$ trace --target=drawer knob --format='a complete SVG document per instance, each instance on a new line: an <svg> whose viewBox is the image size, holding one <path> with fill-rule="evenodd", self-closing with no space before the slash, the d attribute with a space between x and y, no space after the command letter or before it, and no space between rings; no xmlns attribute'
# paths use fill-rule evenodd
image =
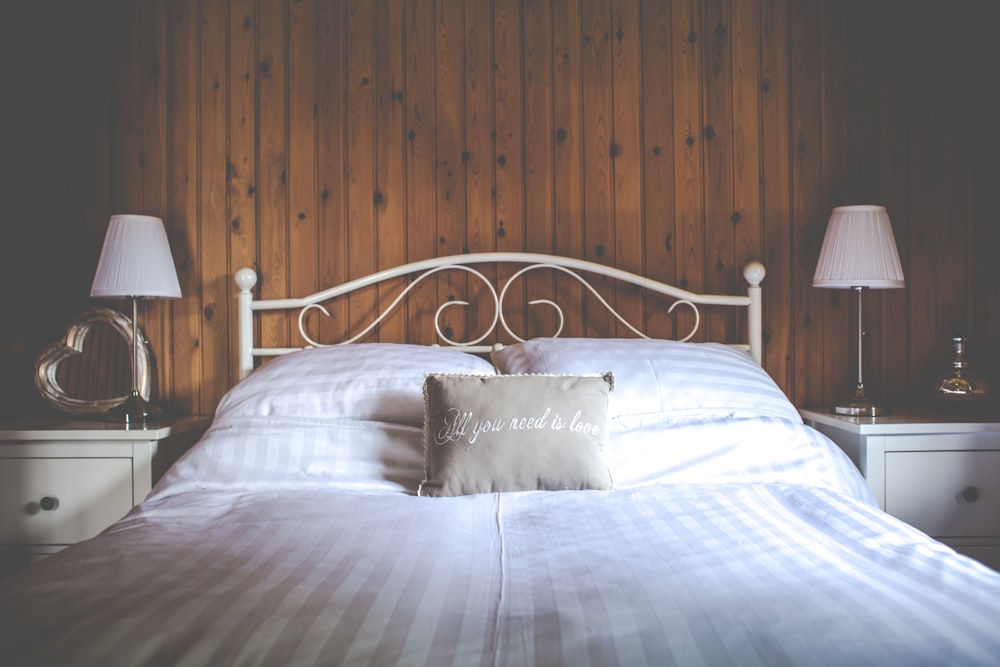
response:
<svg viewBox="0 0 1000 667"><path fill-rule="evenodd" d="M42 510L47 511L51 511L56 510L59 506L59 502L58 498L46 496L39 501L39 505Z"/></svg>
<svg viewBox="0 0 1000 667"><path fill-rule="evenodd" d="M973 486L969 486L963 489L959 495L960 500L968 503L972 503L977 501L979 496L979 492L977 488Z"/></svg>

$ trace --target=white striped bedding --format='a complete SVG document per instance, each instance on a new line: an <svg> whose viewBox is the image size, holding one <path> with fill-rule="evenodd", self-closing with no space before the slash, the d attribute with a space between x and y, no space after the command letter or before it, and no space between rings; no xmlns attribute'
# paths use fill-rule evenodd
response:
<svg viewBox="0 0 1000 667"><path fill-rule="evenodd" d="M3 585L2 653L23 665L651 665L991 665L1000 654L1000 577L865 504L834 491L776 483L656 485L611 492L537 492L428 499L401 494L365 494L317 489L294 494L269 491L189 492L150 502L102 536L53 557L25 577Z"/></svg>
<svg viewBox="0 0 1000 667"><path fill-rule="evenodd" d="M879 511L864 481L836 446L769 399L757 415L744 398L739 414L727 411L723 394L739 388L717 379L712 414L617 425L606 454L614 490L494 493L444 498L417 498L422 469L419 403L413 396L427 364L458 364L462 372L493 372L491 366L397 348L358 349L348 352L317 351L276 360L229 392L206 436L164 478L148 500L108 530L0 583L0 663L16 665L377 665L477 666L568 665L995 665L1000 657L1000 575ZM406 414L366 405L388 389ZM345 374L365 367L364 383L330 377L338 367Z"/></svg>

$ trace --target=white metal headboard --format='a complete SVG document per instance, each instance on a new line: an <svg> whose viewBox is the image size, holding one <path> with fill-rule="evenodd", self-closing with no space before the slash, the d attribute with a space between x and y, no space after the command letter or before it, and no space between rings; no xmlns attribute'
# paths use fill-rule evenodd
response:
<svg viewBox="0 0 1000 667"><path fill-rule="evenodd" d="M489 352L495 347L481 343L499 327L514 340L523 341L508 325L503 313L504 299L511 284L526 272L541 269L554 270L571 276L585 288L623 325L639 337L648 337L617 313L588 281L577 272L585 272L614 279L675 299L668 312L680 304L690 307L696 316L694 325L683 341L694 337L700 323L699 305L737 306L747 308L748 343L734 345L748 350L759 364L762 358L762 318L761 283L765 275L765 267L759 262L750 262L742 272L749 285L746 295L698 294L616 268L584 260L534 253L487 252L447 256L417 261L382 271L304 297L255 300L251 291L257 283L257 274L252 268L243 268L236 272L234 281L238 284L239 375L241 379L253 370L255 357L286 354L303 348L255 347L253 337L253 311L298 310L299 331L307 348L326 345L312 339L305 331L304 317L313 307L325 311L322 303L381 282L406 276L414 276L406 287L365 329L348 339L335 344L353 343L367 335L403 300L411 289L431 275L448 270L464 271L480 280L493 298L494 314L491 326L475 340L461 342L450 340L440 328L440 315L445 308L454 305L470 305L464 301L448 301L437 308L433 322L440 344L475 353ZM508 278L499 291L487 277L471 266L481 264L512 264L524 265ZM554 302L545 299L529 301L529 305L543 303L554 308L560 321L555 337L561 333L564 320L562 308Z"/></svg>

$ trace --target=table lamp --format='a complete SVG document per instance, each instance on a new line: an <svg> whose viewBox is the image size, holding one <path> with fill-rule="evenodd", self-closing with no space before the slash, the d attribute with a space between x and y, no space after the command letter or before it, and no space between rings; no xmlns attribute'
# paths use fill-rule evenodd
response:
<svg viewBox="0 0 1000 667"><path fill-rule="evenodd" d="M137 374L138 356L140 352L137 319L138 312L137 301L141 298L180 298L181 292L164 225L160 218L142 215L113 215L110 220L91 290L89 296L101 298L125 297L131 302L133 343L131 362L132 381L130 394L125 401L109 410L106 416L106 422L141 427L155 423L164 411L143 398L138 389Z"/></svg>
<svg viewBox="0 0 1000 667"><path fill-rule="evenodd" d="M861 416L876 416L888 414L888 408L876 404L865 395L863 379L863 293L865 289L888 289L905 287L905 282L889 218L885 207L872 205L834 207L827 227L812 285L820 288L853 289L857 294L858 320L858 338L857 383L853 398L835 406L835 414Z"/></svg>

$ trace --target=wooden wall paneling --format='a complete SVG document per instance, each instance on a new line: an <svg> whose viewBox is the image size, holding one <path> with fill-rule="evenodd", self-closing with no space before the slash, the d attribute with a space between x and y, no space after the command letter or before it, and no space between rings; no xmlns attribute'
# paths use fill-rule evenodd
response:
<svg viewBox="0 0 1000 667"><path fill-rule="evenodd" d="M375 95L372 81L374 76L374 16L372 4L367 0L348 0L346 17L347 64L346 166L346 178L348 273L350 279L359 278L374 273L377 267L377 246L374 196L375 186L375 140L374 133ZM376 289L367 289L349 297L349 317L351 331L360 332L374 320L376 307Z"/></svg>
<svg viewBox="0 0 1000 667"><path fill-rule="evenodd" d="M288 195L286 186L288 138L287 115L287 40L288 36L286 4L277 2L265 2L260 5L258 36L258 185L257 189L259 224L259 294L261 298L279 298L290 296L289 283ZM263 313L260 320L262 346L288 346L291 340L290 330L291 324L286 317L273 313Z"/></svg>
<svg viewBox="0 0 1000 667"><path fill-rule="evenodd" d="M598 0L583 0L581 4L581 23L583 31L582 67L583 125L582 147L584 188L583 224L584 228L584 258L613 266L616 256L613 213L613 171L611 156L614 113L612 87L613 78L612 45L613 29L609 3ZM589 299L584 311L586 320L585 330L588 336L604 336L613 334L615 325L609 313L593 299ZM591 283L611 305L615 305L613 289L607 279L595 278Z"/></svg>
<svg viewBox="0 0 1000 667"><path fill-rule="evenodd" d="M112 204L115 213L144 213L142 197L142 101L143 86L141 30L142 8L141 4L120 0L116 0L111 16L111 31L116 37L121 53L133 54L133 57L113 57L111 74L114 82L111 127L113 177Z"/></svg>
<svg viewBox="0 0 1000 667"><path fill-rule="evenodd" d="M88 308L105 306L127 310L124 300L97 302L88 295L108 222L109 198L110 130L109 57L106 41L109 8L66 4L53 7L5 6L4 19L11 31L0 36L8 69L4 85L10 102L5 107L4 158L8 165L4 180L6 235L0 246L0 280L11 289L5 290L0 338L0 377L11 380L23 372L26 387L9 396L0 384L0 411L19 417L30 414L31 406L42 402L32 383L35 359L41 349L62 337L74 316ZM109 326L92 327L83 354L66 359L57 367L57 379L68 395L89 400L127 393L131 383L129 347ZM16 350L25 355L23 369L5 365L5 355ZM100 132L87 132L96 120Z"/></svg>
<svg viewBox="0 0 1000 667"><path fill-rule="evenodd" d="M49 14L22 5L4 53L22 53L44 33L53 48L34 55L32 73L12 76L13 93L40 101L38 114L19 113L10 127L29 138L12 142L25 176L12 180L11 216L32 214L42 221L27 234L28 249L5 270L16 276L30 268L51 236L62 244L47 251L65 271L33 292L9 297L6 311L17 314L44 298L52 312L2 332L3 409L18 413L30 402L33 355L90 301L88 291L110 213L133 212L161 215L166 223L185 298L147 303L142 321L157 363L156 398L179 411L209 411L234 377L233 272L245 264L259 268L261 297L280 297L338 283L359 273L457 250L549 250L633 269L695 289L743 289L739 269L751 258L765 261L765 367L799 405L832 403L850 390L855 376L853 293L814 289L811 280L830 209L838 204L877 202L888 206L906 276L906 289L866 293L866 381L871 392L898 404L919 397L948 356L951 327L963 324L972 336L969 352L995 375L1000 362L996 231L998 142L989 22L901 2L792 2L785 0L507 0L444 2L429 0L325 1L225 0L143 3L105 0ZM531 279L515 289L506 315L521 335L543 334L552 314L523 302L554 283L558 302L585 304L592 334L606 333L611 322L571 279ZM381 328L385 338L431 343L437 281ZM323 340L346 336L350 305L334 304L313 322ZM267 345L291 345L295 323L270 314L261 319L261 339ZM684 334L693 320L688 313L669 318L651 307L646 328L656 335ZM354 303L359 313L395 294L401 285L384 288ZM712 314L709 329L729 338L732 321ZM470 334L493 313L469 311ZM602 286L623 308L633 309L627 294ZM565 336L585 333L571 314ZM440 294L458 296L445 279Z"/></svg>
<svg viewBox="0 0 1000 667"><path fill-rule="evenodd" d="M286 186L288 201L288 239L289 289L292 296L312 293L325 286L321 284L319 262L331 260L320 255L319 235L317 154L318 82L318 38L317 7L315 1L289 3L287 18L288 33L287 40L287 123L288 129ZM298 334L293 332L290 340L296 345L302 344ZM313 322L324 319L320 313L314 313ZM317 327L311 326L309 330L315 332Z"/></svg>
<svg viewBox="0 0 1000 667"><path fill-rule="evenodd" d="M811 318L820 346L813 363L822 368L822 373L816 375L811 402L832 406L848 396L857 379L856 295L851 291L813 288L809 263L815 268L829 216L834 206L871 203L857 194L861 187L853 183L873 172L860 163L848 163L848 146L855 137L867 135L878 114L869 106L863 110L855 109L854 101L866 75L848 68L848 61L858 57L869 63L872 55L858 56L857 51L868 43L866 28L847 22L845 3L823 3L817 16L810 15L809 21L819 18L817 26L820 30L818 62L821 68L818 91L821 117L820 135L810 144L821 152L818 156L806 146L808 156L819 160L821 185L815 201L803 201L803 208L815 211L816 225L806 230L806 251L800 281L814 307ZM865 385L871 396L878 396L878 382L872 382L875 376L873 348L882 333L870 324L877 321L877 291L871 290L865 293L866 346Z"/></svg>
<svg viewBox="0 0 1000 667"><path fill-rule="evenodd" d="M339 1L321 3L318 8L317 67L318 84L317 133L317 179L319 191L317 244L320 263L318 270L320 286L324 288L343 283L348 279L348 257L346 201L347 195L345 173L347 163L345 133L346 120L345 95L347 75L346 2ZM318 340L325 343L339 342L349 337L348 299L341 298L324 305L330 316L317 314L309 318L310 330L318 333Z"/></svg>
<svg viewBox="0 0 1000 667"><path fill-rule="evenodd" d="M228 193L227 173L228 141L227 87L229 80L227 65L229 12L227 2L209 2L201 5L198 21L199 57L198 92L199 133L198 166L198 197L197 272L200 276L199 309L200 334L196 344L202 364L197 404L186 406L186 412L211 414L219 400L228 388L229 336L230 308L232 304L231 276L229 272Z"/></svg>
<svg viewBox="0 0 1000 667"><path fill-rule="evenodd" d="M674 0L672 5L673 17L673 35L672 46L674 125L672 150L674 154L675 201L674 208L675 232L676 284L692 291L701 291L704 286L704 251L705 245L703 171L704 147L702 121L702 90L703 74L701 42L704 38L700 3L695 0ZM678 307L675 317L677 336L686 336L695 323L688 308ZM704 340L703 328L694 340Z"/></svg>
<svg viewBox="0 0 1000 667"><path fill-rule="evenodd" d="M849 293L833 290L819 290L812 287L812 278L830 211L819 209L817 202L825 201L822 179L822 106L820 77L822 37L819 21L819 6L812 3L793 3L791 25L791 126L794 145L792 188L792 230L793 294L796 324L795 336L796 374L793 401L798 405L810 405L822 400L822 390L825 374L838 377L838 369L811 367L803 361L822 359L824 299L850 297Z"/></svg>
<svg viewBox="0 0 1000 667"><path fill-rule="evenodd" d="M221 293L226 295L225 321L229 324L229 358L226 379L231 387L238 378L237 352L238 334L234 304L238 289L234 282L235 272L244 267L257 268L256 160L257 82L256 35L258 20L255 0L229 0L228 67L224 86L228 97L228 119L226 129L229 138L226 168L228 191L227 209L228 247L228 272ZM215 406L203 406L203 410L211 411Z"/></svg>
<svg viewBox="0 0 1000 667"><path fill-rule="evenodd" d="M435 64L435 4L429 0L410 0L406 28L407 60L405 100L407 108L407 168L406 211L407 256L409 261L434 257L436 248L435 203L436 188L434 106ZM407 340L412 343L427 344L435 342L433 319L435 307L436 285L426 283L411 291L407 306Z"/></svg>
<svg viewBox="0 0 1000 667"><path fill-rule="evenodd" d="M761 161L763 177L762 192L762 224L763 260L766 270L763 301L765 342L764 367L789 396L795 396L795 346L792 289L791 180L791 131L789 107L791 100L791 70L787 55L790 43L789 0L761 0Z"/></svg>
<svg viewBox="0 0 1000 667"><path fill-rule="evenodd" d="M443 256L461 253L465 247L466 204L465 173L462 163L464 136L464 78L462 64L464 51L463 42L465 35L464 2L440 2L435 12L435 86L434 107L435 111L436 231L437 246L434 254ZM448 271L442 273L438 281L437 304L467 299L467 276L462 271ZM443 310L440 322L444 336L455 341L464 341L467 333L468 308L457 306Z"/></svg>
<svg viewBox="0 0 1000 667"><path fill-rule="evenodd" d="M375 89L375 188L373 199L375 207L377 238L377 265L379 270L395 267L407 262L405 241L406 237L405 200L406 183L405 156L405 106L403 98L405 67L404 0L378 0L375 5L374 26L375 44L373 85ZM406 341L405 312L397 309L379 326L379 339L390 342L402 342ZM377 300L381 310L386 308L401 288L398 284L380 286L377 292Z"/></svg>
<svg viewBox="0 0 1000 667"><path fill-rule="evenodd" d="M110 134L111 140L112 171L111 213L140 213L154 215L163 215L158 211L145 209L143 200L142 133L142 95L143 91L142 52L142 6L137 3L115 1L112 6L111 19L111 31L116 37L117 49L134 57L112 59L110 72L113 79ZM153 389L155 400L162 400L162 392L172 361L160 326L159 311L154 303L142 300L137 311L139 323L150 340L151 351L156 363L153 368ZM131 309L124 299L111 299L94 305L116 308L132 318ZM100 254L99 247L92 260L90 278L91 282ZM102 238L107 228L108 216L104 216Z"/></svg>
<svg viewBox="0 0 1000 667"><path fill-rule="evenodd" d="M128 211L112 211L113 213L132 212L153 215L163 218L175 263L187 255L179 255L174 248L177 242L171 233L172 222L167 214L169 210L168 147L167 139L169 126L167 93L168 73L164 66L169 60L167 41L169 20L169 5L165 3L141 4L138 27L138 59L141 95L139 99L140 189L141 208ZM178 352L172 324L175 301L151 300L146 303L145 317L141 324L152 349L155 366L156 395L163 404L177 404L176 384L173 380L173 358ZM182 397L177 409L191 411L190 404ZM108 222L106 214L101 221L105 226ZM182 291L182 297L195 296Z"/></svg>
<svg viewBox="0 0 1000 667"><path fill-rule="evenodd" d="M523 31L524 139L524 184L525 248L531 251L551 253L555 237L554 218L553 146L552 33L553 17L549 1L524 2ZM526 335L530 337L555 335L558 321L553 310L547 305L528 306ZM548 271L528 273L523 280L527 301L542 299L552 300L555 275Z"/></svg>
<svg viewBox="0 0 1000 667"><path fill-rule="evenodd" d="M495 163L494 142L493 47L492 12L482 10L474 3L469 5L465 14L464 65L464 145L462 158L466 192L466 242L469 252L483 252L496 250L496 229L494 187ZM482 335L493 321L494 307L484 287L470 281L470 296L474 306L469 319L469 331L475 337ZM480 267L488 278L495 281L496 273L492 267Z"/></svg>
<svg viewBox="0 0 1000 667"><path fill-rule="evenodd" d="M613 100L610 149L612 176L612 203L614 266L640 274L644 273L643 250L643 211L642 184L643 144L641 131L642 125L642 82L641 4L635 0L622 0L612 4L611 25L611 88ZM637 289L615 284L616 311L633 326L641 330L644 321L643 300ZM633 336L626 327L616 323L614 330L618 336Z"/></svg>
<svg viewBox="0 0 1000 667"><path fill-rule="evenodd" d="M936 372L947 367L952 355L951 339L956 333L968 336L974 319L973 310L980 308L979 304L969 301L972 294L970 267L974 257L968 240L976 234L971 224L968 189L972 176L970 168L974 152L973 143L982 142L968 123L967 110L974 106L975 88L969 88L968 72L975 64L967 64L968 46L960 43L935 63L934 73L938 75L941 93L939 102L933 106L938 120L937 126L952 128L945 137L939 130L939 141L934 143L940 150L938 162L940 176L934 218L928 221L935 231L937 242L934 246L936 259L941 265L936 272L940 298L934 337L919 381L922 387L929 386ZM944 19L944 25L962 30L953 18Z"/></svg>
<svg viewBox="0 0 1000 667"><path fill-rule="evenodd" d="M524 214L525 189L524 176L524 93L522 53L523 19L521 13L521 3L517 0L494 0L494 24L493 28L494 62L493 76L495 135L495 171L496 243L497 250L503 252L523 251L526 246L526 222ZM507 293L505 318L516 335L526 337L527 325L524 282L519 284ZM499 267L497 274L498 284L505 285L517 267Z"/></svg>
<svg viewBox="0 0 1000 667"><path fill-rule="evenodd" d="M984 189L984 207L978 219L977 233L984 233L983 248L989 248L990 263L985 264L989 279L984 286L985 298L975 301L987 310L983 317L986 331L977 331L978 340L969 342L980 350L972 355L973 363L982 362L981 368L991 380L993 396L1000 394L1000 344L996 344L1000 336L1000 271L995 270L995 258L1000 257L1000 188L991 186ZM980 125L987 134L986 151L980 173L982 179L988 184L1000 183L1000 129L994 121ZM977 44L982 51L977 57L980 65L978 70L982 79L987 76L990 60L986 55L991 47L988 41L984 39ZM996 97L992 95L987 112L985 104L981 110L992 119L1000 117L1000 109Z"/></svg>
<svg viewBox="0 0 1000 667"><path fill-rule="evenodd" d="M866 89L878 102L878 133L871 138L880 153L870 159L878 163L881 196L889 214L906 282L905 289L888 291L882 301L881 346L875 351L883 365L883 393L878 396L889 404L906 404L910 399L914 368L910 364L910 322L909 307L912 285L912 268L909 260L911 229L908 189L910 162L908 154L908 106L907 73L908 63L907 30L901 22L895 21L889 5L881 2L876 8L878 69L874 71L867 62L857 62L853 69L871 72L871 84L876 90ZM858 3L857 12L872 11L871 7Z"/></svg>
<svg viewBox="0 0 1000 667"><path fill-rule="evenodd" d="M199 72L198 6L178 1L171 4L167 27L170 58L169 79L169 132L168 136L169 212L171 243L183 297L172 305L174 346L172 358L159 357L161 364L173 370L172 380L175 409L180 412L197 410L200 405L200 388L203 370L199 345L200 338L201 276L198 260L199 170L198 98Z"/></svg>
<svg viewBox="0 0 1000 667"><path fill-rule="evenodd" d="M733 2L731 11L732 67L732 154L733 204L731 217L734 233L735 277L730 289L737 292L745 289L747 284L743 276L743 269L749 261L763 261L762 173L761 54L760 8L758 3ZM737 334L745 330L747 320L745 316L737 318Z"/></svg>
<svg viewBox="0 0 1000 667"><path fill-rule="evenodd" d="M111 211L112 159L108 120L111 116L113 83L112 70L111 7L109 2L97 7L85 9L82 26L75 34L87 37L84 48L86 73L81 82L82 90L78 98L82 157L78 170L82 201L79 236L76 254L81 258L85 292L89 296L89 290L103 243ZM166 85L167 57L165 52L159 68L162 84ZM167 165L165 145L160 154L152 157ZM166 101L161 100L164 116L167 116ZM167 211L165 202L160 212ZM165 25L158 29L165 34Z"/></svg>
<svg viewBox="0 0 1000 667"><path fill-rule="evenodd" d="M990 379L993 396L1000 394L1000 271L996 270L995 261L1000 255L1000 188L996 187L1000 180L1000 129L995 121L1000 115L1000 105L995 94L996 81L992 77L992 41L986 37L991 28L984 22L979 25L973 40L974 49L971 58L975 65L976 88L981 103L974 106L972 126L978 128L979 148L973 169L977 176L969 183L980 206L972 213L976 224L974 240L981 254L973 258L976 274L973 279L979 289L971 301L982 309L975 320L978 325L973 331L975 338L970 340L970 362ZM995 86L983 85L992 80Z"/></svg>
<svg viewBox="0 0 1000 667"><path fill-rule="evenodd" d="M911 23L911 42L908 87L911 91L940 90L940 95L920 95L921 114L915 117L910 128L910 180L923 183L923 187L911 189L910 219L912 240L910 262L915 269L907 278L911 305L911 366L915 369L914 384L919 385L928 379L929 369L943 351L944 332L951 326L948 295L953 288L955 276L953 263L961 259L952 255L953 241L950 226L953 222L946 197L944 180L953 177L947 144L954 134L939 131L949 122L947 110L951 103L946 79L950 77L946 61L938 59L938 54L924 47L931 39L930 30L921 27L920 12L915 10L908 18ZM934 271L920 270L930 266L936 267Z"/></svg>
<svg viewBox="0 0 1000 667"><path fill-rule="evenodd" d="M41 77L45 86L66 95L60 114L70 109L74 118L64 125L72 132L60 145L68 152L51 161L53 166L62 162L68 170L67 179L48 172L47 177L65 189L65 196L80 198L72 203L79 208L67 211L64 230L65 250L57 260L65 273L59 277L65 310L50 301L48 307L59 321L60 334L75 314L88 308L107 305L125 310L124 302L109 304L96 302L89 293L109 220L111 187L110 183L111 147L108 133L112 102L111 89L110 5L106 3L96 7L76 6L65 19L69 34L49 37L77 56L77 67L72 68L72 81L58 87L48 76ZM104 360L106 371L98 380L100 387L86 386L94 379L83 361L76 368L85 384L76 390L63 385L69 395L99 398L127 393L131 386L131 353L118 335L106 332L97 358ZM28 322L27 317L5 303L6 313L15 321ZM158 322L159 328L144 326L144 332L154 341L164 329L163 322ZM66 277L79 275L75 292L65 292ZM0 388L0 401L13 406L15 415L27 414L16 402L7 402ZM150 157L165 166L163 149ZM20 261L34 262L30 254L23 254L19 248ZM161 366L159 376L160 381L169 370ZM38 341L40 347L52 341L46 337ZM165 202L161 201L157 209L160 213L165 210ZM44 250L49 244L39 243L39 248ZM38 233L50 231L39 228ZM38 393L31 391L31 399Z"/></svg>
<svg viewBox="0 0 1000 667"><path fill-rule="evenodd" d="M574 257L584 257L583 221L584 215L582 157L583 143L583 104L581 79L582 65L582 28L579 2L575 0L552 0L552 46L553 172L553 249L556 254ZM571 276L556 276L556 301L564 310L566 321L563 335L577 337L583 335L584 327L580 313L584 298L583 287Z"/></svg>
<svg viewBox="0 0 1000 667"><path fill-rule="evenodd" d="M703 176L705 241L702 259L705 278L704 289L715 294L735 291L737 270L734 247L733 120L732 22L730 0L706 0L702 8L701 43L704 75L703 94ZM713 309L706 312L704 327L706 338L713 340L725 340L735 334L737 319L732 309Z"/></svg>
<svg viewBox="0 0 1000 667"><path fill-rule="evenodd" d="M671 63L672 41L676 36L672 26L671 5L669 0L641 3L641 28L642 124L642 162L643 258L644 276L670 283L674 282L675 269L674 254L674 193L673 152L672 67ZM643 329L651 337L674 338L672 318L665 313L670 304L650 296L645 307L646 320Z"/></svg>
<svg viewBox="0 0 1000 667"><path fill-rule="evenodd" d="M991 319L995 321L1000 282L996 281L995 257L1000 256L997 240L997 208L990 206L991 194L995 204L998 179L996 173L991 174L989 155L996 154L996 137L995 120L1000 114L1000 105L995 100L998 87L986 63L990 62L989 39L983 21L978 21L955 54L966 67L957 67L956 86L958 95L968 101L963 105L956 105L960 115L955 121L968 133L965 143L959 145L967 148L964 164L967 173L961 196L966 199L968 226L964 241L966 255L968 326L968 357L970 368L992 380L993 392L1000 391L995 372L995 357L1000 351L999 336L990 339ZM947 356L931 370L947 369Z"/></svg>

